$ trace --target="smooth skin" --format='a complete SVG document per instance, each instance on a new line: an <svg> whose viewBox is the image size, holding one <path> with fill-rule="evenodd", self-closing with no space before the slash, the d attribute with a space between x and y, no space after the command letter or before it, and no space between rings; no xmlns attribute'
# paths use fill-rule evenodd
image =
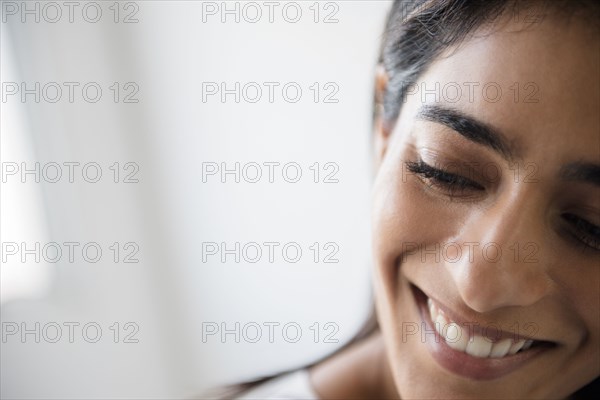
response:
<svg viewBox="0 0 600 400"><path fill-rule="evenodd" d="M422 99L421 92L408 96L394 127L389 132L379 120L375 131L377 170L373 193L373 245L375 261L374 283L380 332L310 369L313 387L323 399L348 398L565 398L600 374L600 253L598 239L589 234L589 223L600 227L600 43L598 29L576 18L568 20L556 14L528 27L511 20L492 29L483 28L436 60L418 80L429 89L455 82L464 89L457 102L453 90L437 99L431 94ZM403 323L422 323L411 285L470 321L483 325L491 323L510 333L516 325L537 340L551 341L554 345L516 369L496 379L478 380L456 374L438 364L419 335L402 336ZM470 140L445 124L419 117L425 105L455 110L492 128L500 142L496 148ZM407 171L406 162L422 161L470 179L477 185L451 189L430 178ZM433 250L437 244L477 242L478 244L438 258L407 250L407 242ZM492 242L503 250L501 257L483 255L482 246ZM500 86L503 95L495 102L496 93L491 87L484 98L482 87L490 81ZM464 82L479 82L471 97ZM386 87L385 72L377 77L378 88ZM490 164L501 174L492 178ZM576 169L585 164L586 171Z"/></svg>

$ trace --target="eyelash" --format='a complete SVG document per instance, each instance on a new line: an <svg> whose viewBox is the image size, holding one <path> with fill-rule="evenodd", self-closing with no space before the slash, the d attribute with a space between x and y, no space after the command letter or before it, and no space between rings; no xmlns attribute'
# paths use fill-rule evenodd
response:
<svg viewBox="0 0 600 400"><path fill-rule="evenodd" d="M484 187L476 182L464 177L432 166L426 163L422 159L416 162L408 161L405 163L408 170L418 176L432 187L445 191L447 195L451 198L462 196L465 197L468 190L477 191L485 191ZM565 221L571 225L568 233L582 246L582 252L590 248L600 252L600 227L597 226L573 214L565 213L562 216Z"/></svg>
<svg viewBox="0 0 600 400"><path fill-rule="evenodd" d="M568 213L562 215L563 219L576 229L569 229L569 234L577 240L583 245L583 250L590 248L600 252L600 227L597 226L575 215Z"/></svg>
<svg viewBox="0 0 600 400"><path fill-rule="evenodd" d="M461 196L466 196L464 192L468 190L479 191L485 191L484 187L476 182L463 176L452 173L432 166L426 163L422 160L418 160L417 162L408 161L405 163L408 170L427 182L431 187L438 188L446 192L449 197L453 198Z"/></svg>

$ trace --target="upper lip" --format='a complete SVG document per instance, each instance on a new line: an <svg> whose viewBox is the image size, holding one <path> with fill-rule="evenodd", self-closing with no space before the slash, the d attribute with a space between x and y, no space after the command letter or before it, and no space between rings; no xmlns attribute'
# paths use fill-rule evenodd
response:
<svg viewBox="0 0 600 400"><path fill-rule="evenodd" d="M535 322L531 321L526 322L514 321L509 324L496 322L482 319L473 315L475 312L468 313L474 317L466 317L446 306L443 302L428 294L422 291L425 296L431 299L434 303L447 317L451 322L455 322L465 329L469 329L469 335L477 334L486 337L495 342L507 338L512 338L515 342L521 340L531 340L534 342L549 342L527 334L524 330L532 330L537 331L539 328Z"/></svg>

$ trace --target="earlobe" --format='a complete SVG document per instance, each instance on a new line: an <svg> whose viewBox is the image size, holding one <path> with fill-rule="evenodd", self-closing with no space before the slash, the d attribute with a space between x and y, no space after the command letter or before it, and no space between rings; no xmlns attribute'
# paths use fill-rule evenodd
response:
<svg viewBox="0 0 600 400"><path fill-rule="evenodd" d="M376 66L375 83L373 130L374 152L376 168L378 167L384 157L390 134L389 128L384 121L384 96L388 82L388 76L382 64Z"/></svg>

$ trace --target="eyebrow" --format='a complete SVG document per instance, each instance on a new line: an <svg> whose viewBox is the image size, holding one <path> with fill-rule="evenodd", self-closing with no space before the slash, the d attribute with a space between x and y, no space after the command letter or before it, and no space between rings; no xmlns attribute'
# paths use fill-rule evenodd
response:
<svg viewBox="0 0 600 400"><path fill-rule="evenodd" d="M463 113L459 111L439 106L425 105L420 108L417 117L418 119L441 124L455 131L470 141L483 145L499 153L506 159L511 160L515 158L514 150L510 146L508 141L502 134L492 127L485 123Z"/></svg>
<svg viewBox="0 0 600 400"><path fill-rule="evenodd" d="M559 174L562 179L566 180L584 182L590 183L596 186L600 186L600 165L591 163L583 162L575 162L562 167Z"/></svg>
<svg viewBox="0 0 600 400"><path fill-rule="evenodd" d="M441 124L453 130L470 141L481 144L499 153L506 159L511 160L515 158L515 150L509 145L509 141L497 130L485 123L465 114L460 111L439 106L427 105L423 105L417 114L417 118L423 120ZM589 183L595 186L600 186L600 164L596 164L587 162L576 162L565 165L561 168L559 174L561 179L569 181L575 181Z"/></svg>

